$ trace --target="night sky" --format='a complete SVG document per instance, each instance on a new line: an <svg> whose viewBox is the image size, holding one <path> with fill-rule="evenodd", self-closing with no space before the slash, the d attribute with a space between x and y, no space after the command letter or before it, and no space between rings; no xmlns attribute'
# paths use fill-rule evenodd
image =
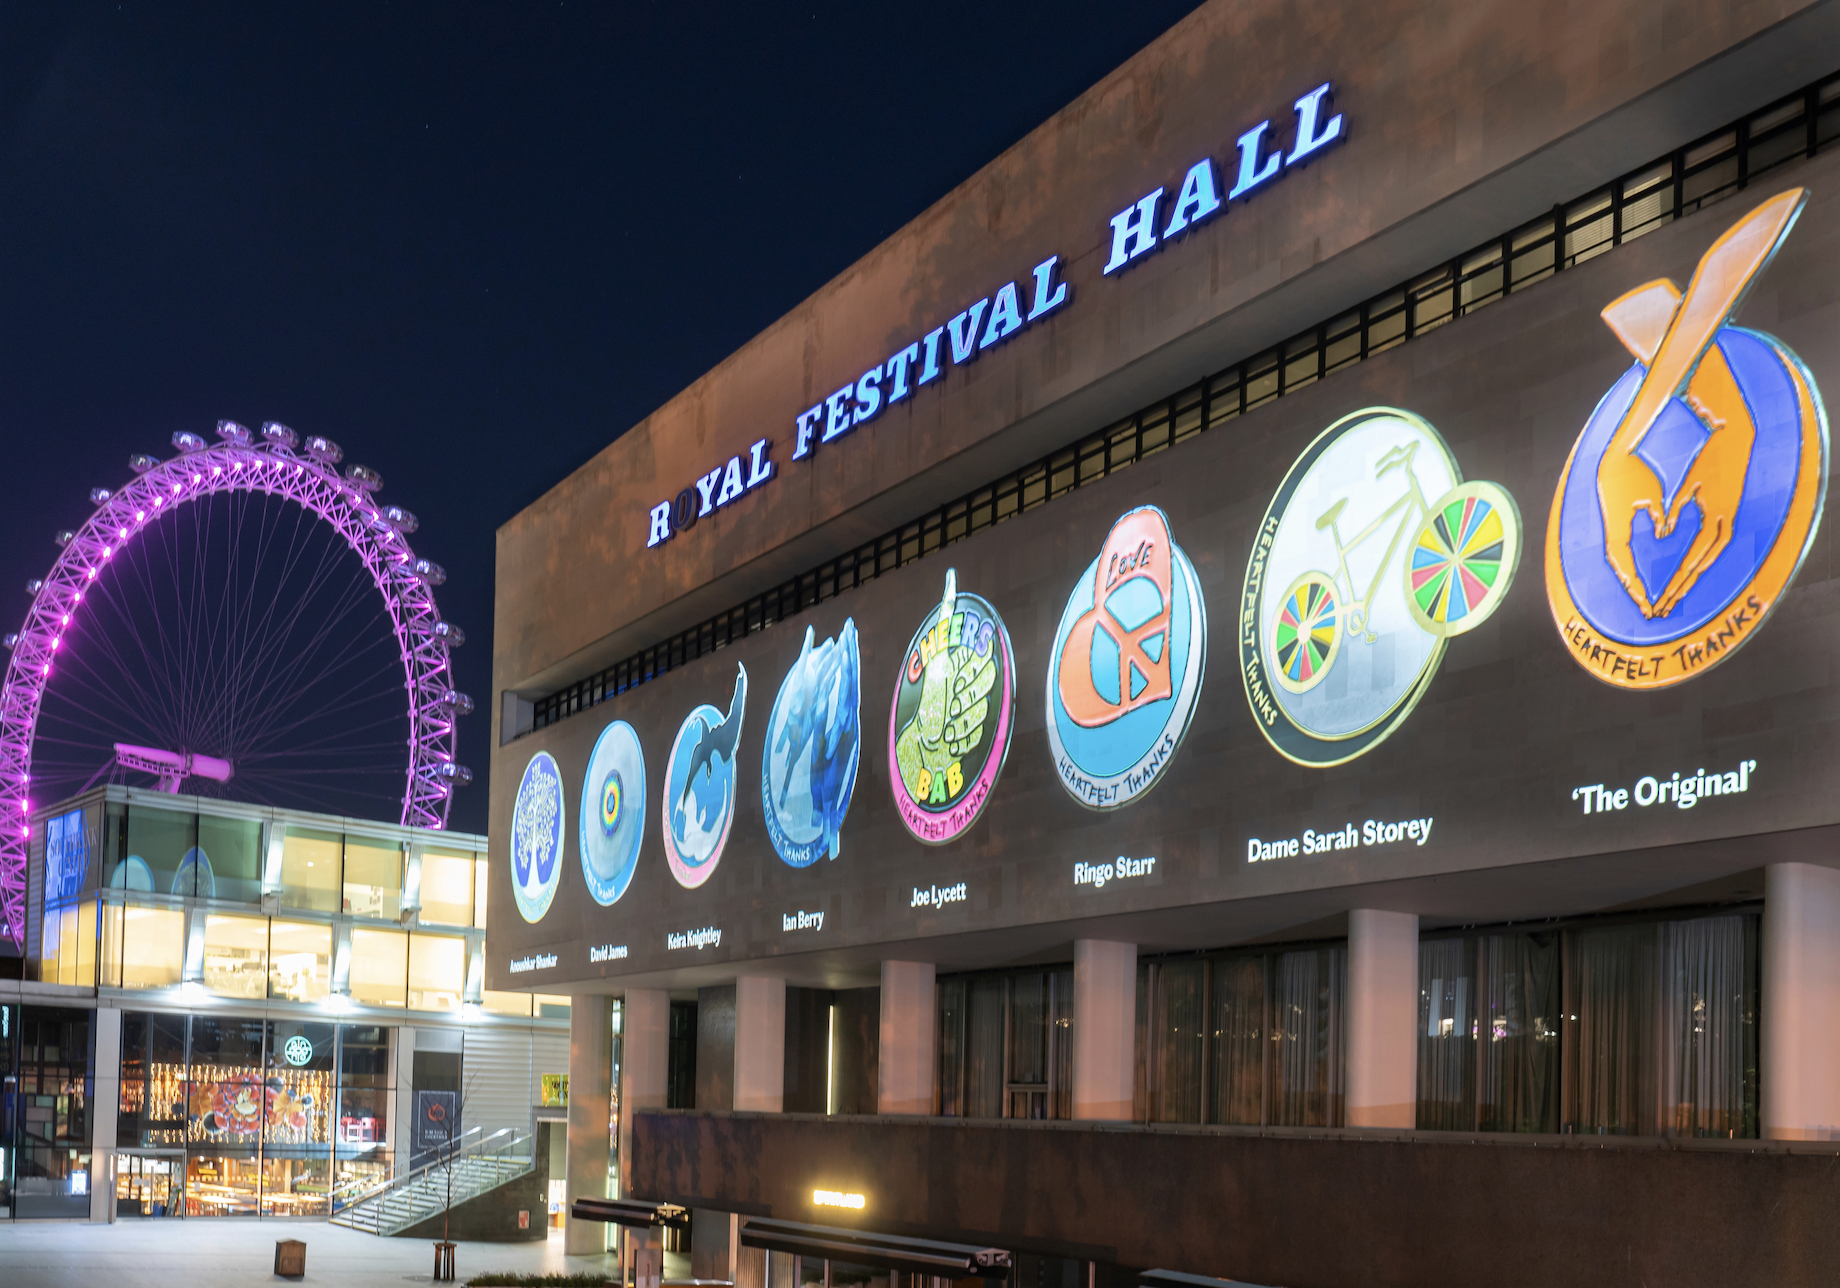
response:
<svg viewBox="0 0 1840 1288"><path fill-rule="evenodd" d="M860 6L529 4L25 4L12 0L0 10L0 419L10 484L0 510L0 630L14 630L30 603L22 585L54 562L53 533L88 517L88 489L122 483L132 451L170 457L173 430L211 434L220 417L328 435L384 476L383 498L419 514L416 550L449 570L440 608L468 632L456 676L481 709L464 724L460 757L481 779L457 798L452 826L485 830L494 530L569 472L1135 53L1194 7L1193 0Z"/></svg>

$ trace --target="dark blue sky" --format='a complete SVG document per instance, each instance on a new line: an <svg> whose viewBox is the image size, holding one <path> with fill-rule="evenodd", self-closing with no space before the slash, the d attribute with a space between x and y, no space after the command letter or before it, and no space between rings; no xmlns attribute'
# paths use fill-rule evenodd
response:
<svg viewBox="0 0 1840 1288"><path fill-rule="evenodd" d="M1177 21L1194 0L1119 5L1078 0L873 6L529 4L27 4L0 8L0 430L11 477L0 515L0 619L10 631L28 607L22 584L50 568L54 531L83 521L90 486L119 484L131 451L170 455L172 431L272 419L334 438L385 477L384 497L420 514L417 550L449 569L440 605L470 636L456 657L459 685L479 701L460 748L483 782L459 798L452 824L484 830L494 529L504 520Z"/></svg>

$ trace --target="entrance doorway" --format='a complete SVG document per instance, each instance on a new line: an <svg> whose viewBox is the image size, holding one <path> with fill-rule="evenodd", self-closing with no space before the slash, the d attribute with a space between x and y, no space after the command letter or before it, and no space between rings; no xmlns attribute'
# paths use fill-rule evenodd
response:
<svg viewBox="0 0 1840 1288"><path fill-rule="evenodd" d="M116 1182L117 1216L122 1217L156 1217L179 1216L183 1210L184 1158L182 1154L133 1154L124 1152L117 1155Z"/></svg>

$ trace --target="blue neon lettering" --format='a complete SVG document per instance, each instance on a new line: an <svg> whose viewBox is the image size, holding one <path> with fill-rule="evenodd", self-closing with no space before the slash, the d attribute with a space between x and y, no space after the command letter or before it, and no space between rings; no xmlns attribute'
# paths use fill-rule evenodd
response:
<svg viewBox="0 0 1840 1288"><path fill-rule="evenodd" d="M1112 218L1110 222L1113 234L1111 256L1102 270L1102 274L1109 274L1153 248L1157 242L1154 226L1156 207L1165 191L1160 187Z"/></svg>
<svg viewBox="0 0 1840 1288"><path fill-rule="evenodd" d="M1034 301L1026 320L1030 323L1067 303L1070 297L1070 287L1064 282L1054 285L1055 269L1059 261L1059 255L1053 255L1033 269L1034 283Z"/></svg>
<svg viewBox="0 0 1840 1288"><path fill-rule="evenodd" d="M924 385L939 376L941 369L939 359L939 341L946 328L940 327L926 334L922 341L924 348L922 371L916 382L919 385Z"/></svg>
<svg viewBox="0 0 1840 1288"><path fill-rule="evenodd" d="M1006 339L1022 328L1022 324L1017 286L1013 281L1004 285L995 296L987 325L978 345L980 349L987 348Z"/></svg>
<svg viewBox="0 0 1840 1288"><path fill-rule="evenodd" d="M745 488L750 490L768 481L774 474L774 464L766 455L771 445L769 439L762 439L753 444L750 450L750 469Z"/></svg>
<svg viewBox="0 0 1840 1288"><path fill-rule="evenodd" d="M811 452L812 438L817 422L823 411L822 403L800 414L796 419L797 428L795 442L795 449L791 458L797 460L806 457Z"/></svg>
<svg viewBox="0 0 1840 1288"><path fill-rule="evenodd" d="M650 525L647 547L652 547L670 538L673 534L670 520L671 502L667 501L651 509L649 513Z"/></svg>
<svg viewBox="0 0 1840 1288"><path fill-rule="evenodd" d="M1274 177L1282 164L1282 152L1274 152L1261 164L1259 160L1263 137L1270 124L1268 119L1241 135L1237 141L1240 161L1237 181L1228 194L1228 200L1237 199Z"/></svg>
<svg viewBox="0 0 1840 1288"><path fill-rule="evenodd" d="M722 467L719 466L708 474L696 480L695 485L701 501L697 514L699 518L708 515L714 507L713 496L717 482L722 474Z"/></svg>
<svg viewBox="0 0 1840 1288"><path fill-rule="evenodd" d="M881 409L882 393L878 386L883 374L882 366L878 365L861 375L856 385L856 397L858 405L853 413L853 423L859 424L874 417Z"/></svg>
<svg viewBox="0 0 1840 1288"><path fill-rule="evenodd" d="M853 427L848 404L855 392L855 385L851 382L825 399L826 418L821 442L829 442L846 433Z"/></svg>
<svg viewBox="0 0 1840 1288"><path fill-rule="evenodd" d="M1214 164L1211 158L1204 158L1188 171L1163 233L1166 240L1203 221L1218 211L1223 204L1218 194Z"/></svg>
<svg viewBox="0 0 1840 1288"><path fill-rule="evenodd" d="M975 359L978 328L984 312L991 300L987 296L958 314L948 323L951 345L951 355L953 363L961 365Z"/></svg>
<svg viewBox="0 0 1840 1288"><path fill-rule="evenodd" d="M715 503L717 507L724 506L741 495L745 490L739 457L731 458L722 474L722 485Z"/></svg>
<svg viewBox="0 0 1840 1288"><path fill-rule="evenodd" d="M916 341L888 359L885 365L891 384L886 400L890 405L906 397L910 391L908 376L910 364L918 360L919 345Z"/></svg>
<svg viewBox="0 0 1840 1288"><path fill-rule="evenodd" d="M1287 166L1294 166L1306 158L1343 138L1343 116L1339 112L1319 127L1318 123L1323 102L1330 93L1331 85L1326 83L1296 101L1295 107L1298 117L1298 126L1296 143L1286 160Z"/></svg>

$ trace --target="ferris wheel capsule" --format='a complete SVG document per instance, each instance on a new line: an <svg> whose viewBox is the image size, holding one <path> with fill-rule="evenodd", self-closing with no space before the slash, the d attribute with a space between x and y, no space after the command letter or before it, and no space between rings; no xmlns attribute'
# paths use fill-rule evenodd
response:
<svg viewBox="0 0 1840 1288"><path fill-rule="evenodd" d="M450 689L443 693L439 701L439 705L457 715L466 715L472 713L475 705L470 696L462 692Z"/></svg>
<svg viewBox="0 0 1840 1288"><path fill-rule="evenodd" d="M184 453L194 453L205 449L208 445L204 439L198 435L187 431L175 431L171 437L174 447Z"/></svg>
<svg viewBox="0 0 1840 1288"><path fill-rule="evenodd" d="M97 506L104 504L112 498L113 492L106 488L97 487L91 489L89 493L89 500L92 505Z"/></svg>
<svg viewBox="0 0 1840 1288"><path fill-rule="evenodd" d="M336 465L342 458L342 448L330 439L315 435L306 439L305 446L309 455L329 465Z"/></svg>
<svg viewBox="0 0 1840 1288"><path fill-rule="evenodd" d="M469 768L452 762L444 762L435 767L435 776L447 781L456 786L464 786L472 783L473 775Z"/></svg>
<svg viewBox="0 0 1840 1288"><path fill-rule="evenodd" d="M25 584L25 589L28 594L35 596L43 590L45 583L42 579L33 578L28 580Z"/></svg>
<svg viewBox="0 0 1840 1288"><path fill-rule="evenodd" d="M263 437L271 446L292 450L298 445L298 438L295 431L283 424L271 421L263 423L262 430Z"/></svg>
<svg viewBox="0 0 1840 1288"><path fill-rule="evenodd" d="M380 475L374 468L354 463L345 468L345 479L367 492L375 492L381 488L383 482Z"/></svg>
<svg viewBox="0 0 1840 1288"><path fill-rule="evenodd" d="M450 622L442 621L436 623L432 629L432 635L445 641L450 648L458 647L464 644L466 638L464 630Z"/></svg>
<svg viewBox="0 0 1840 1288"><path fill-rule="evenodd" d="M384 508L381 512L383 519L397 531L406 535L414 533L419 526L419 521L413 513L399 506L392 505Z"/></svg>
<svg viewBox="0 0 1840 1288"><path fill-rule="evenodd" d="M6 649L10 651L16 648L20 638L18 632L10 632L0 638L0 644L3 644Z"/></svg>
<svg viewBox="0 0 1840 1288"><path fill-rule="evenodd" d="M250 430L238 423L230 420L221 420L217 423L216 432L222 440L241 446L249 446L254 439Z"/></svg>
<svg viewBox="0 0 1840 1288"><path fill-rule="evenodd" d="M60 547L67 547L75 538L75 533L69 530L60 530L54 536L54 542Z"/></svg>
<svg viewBox="0 0 1840 1288"><path fill-rule="evenodd" d="M412 566L415 576L430 586L438 586L445 583L446 577L444 569L438 564L426 559L417 559Z"/></svg>
<svg viewBox="0 0 1840 1288"><path fill-rule="evenodd" d="M145 474L160 464L159 458L143 453L136 453L129 458L129 466L137 474Z"/></svg>

